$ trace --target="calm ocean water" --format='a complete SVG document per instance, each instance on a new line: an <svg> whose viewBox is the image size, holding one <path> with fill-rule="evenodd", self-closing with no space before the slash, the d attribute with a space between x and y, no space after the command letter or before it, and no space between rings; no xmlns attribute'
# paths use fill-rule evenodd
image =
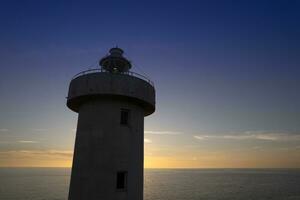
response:
<svg viewBox="0 0 300 200"><path fill-rule="evenodd" d="M272 170L268 169L262 170L251 169L245 170L232 169L216 170L172 170L153 169L145 171L145 183L144 200L151 200L222 200L263 200L267 199L278 200L300 200L300 170ZM70 174L70 169L44 168L22 168L14 169L0 168L0 200L62 200L67 199L68 189Z"/></svg>

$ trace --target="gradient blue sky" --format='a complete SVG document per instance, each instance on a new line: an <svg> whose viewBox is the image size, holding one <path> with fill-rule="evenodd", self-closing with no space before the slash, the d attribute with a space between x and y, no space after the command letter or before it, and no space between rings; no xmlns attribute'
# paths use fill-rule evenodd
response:
<svg viewBox="0 0 300 200"><path fill-rule="evenodd" d="M83 70L97 67L97 61L112 47L116 45L124 49L127 57L133 61L133 71L146 74L155 82L157 95L157 113L145 119L146 157L146 166L155 167L300 167L300 45L300 1L223 1L43 1L1 1L0 10L0 166L55 166L56 155L60 160L71 159L74 141L77 115L65 107L69 81L73 75ZM167 163L159 164L162 160L171 159ZM52 162L43 160L46 154ZM238 157L239 161L229 159L233 156ZM245 157L254 160L250 165ZM275 161L275 154L282 158Z"/></svg>

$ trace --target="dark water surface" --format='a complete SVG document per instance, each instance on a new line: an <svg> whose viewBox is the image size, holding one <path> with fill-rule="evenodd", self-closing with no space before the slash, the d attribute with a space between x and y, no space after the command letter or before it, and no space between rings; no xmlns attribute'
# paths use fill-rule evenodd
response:
<svg viewBox="0 0 300 200"><path fill-rule="evenodd" d="M216 200L233 200L237 199L244 200L264 200L268 199L277 200L300 200L300 170L272 169L242 169L217 169L177 170L149 169L145 171L145 183L144 200ZM0 168L0 200L63 200L67 198L70 174L70 169L58 168Z"/></svg>

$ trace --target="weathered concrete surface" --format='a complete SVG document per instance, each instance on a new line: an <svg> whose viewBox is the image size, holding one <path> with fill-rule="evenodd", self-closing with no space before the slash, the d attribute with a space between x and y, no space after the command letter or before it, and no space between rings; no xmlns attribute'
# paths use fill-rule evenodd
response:
<svg viewBox="0 0 300 200"><path fill-rule="evenodd" d="M69 91L67 104L70 109L79 113L71 178L69 194L69 200L143 200L143 195L144 134L144 116L148 115L154 112L155 108L155 92L153 87L145 81L138 78L120 74L100 73L94 73L81 76L71 81ZM116 175L118 171L128 171L127 188L124 192L116 190ZM120 125L120 109L130 109L129 121L129 125Z"/></svg>
<svg viewBox="0 0 300 200"><path fill-rule="evenodd" d="M152 114L155 110L155 90L153 86L147 82L143 80L136 77L124 74L113 73L103 72L97 72L99 73L94 73L80 76L72 80L70 84L68 96L67 106L73 111L78 112L81 104L85 102L89 99L97 98L97 96L101 96L101 98L118 98L122 99L126 101L131 101L141 105L144 108L146 116Z"/></svg>

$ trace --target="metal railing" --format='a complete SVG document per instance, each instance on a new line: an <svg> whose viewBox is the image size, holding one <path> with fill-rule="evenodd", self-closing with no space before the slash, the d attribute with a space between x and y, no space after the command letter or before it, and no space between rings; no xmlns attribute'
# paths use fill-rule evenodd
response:
<svg viewBox="0 0 300 200"><path fill-rule="evenodd" d="M143 80L147 82L153 86L154 88L154 83L147 77L143 75L139 74L135 72L130 71L126 72L110 72L102 69L102 68L99 68L95 69L91 69L80 72L76 74L72 77L72 80L80 76L88 74L97 73L107 73L118 74L132 76Z"/></svg>

